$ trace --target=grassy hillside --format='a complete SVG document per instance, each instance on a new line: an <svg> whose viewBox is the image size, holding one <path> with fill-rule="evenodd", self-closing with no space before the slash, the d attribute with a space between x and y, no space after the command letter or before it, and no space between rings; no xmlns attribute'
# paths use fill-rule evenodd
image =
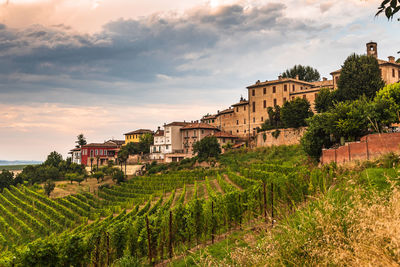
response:
<svg viewBox="0 0 400 267"><path fill-rule="evenodd" d="M365 208L375 205L389 205L395 190L397 168L392 167L398 158L389 157L379 162L362 164L348 169L331 165L320 168L309 162L298 146L283 146L253 150L240 150L227 153L221 157L218 167L175 171L168 170L163 173L134 178L120 185L99 188L96 192L85 192L61 198L50 199L34 188L24 187L13 187L0 194L0 266L63 266L96 265L133 266L152 263L166 263L171 256L173 265L207 265L211 264L244 266L263 265L314 265L332 262L342 263L350 260L344 251L356 251L351 245L354 232L363 237L361 229L371 232L365 220L361 221ZM398 253L394 245L387 257L392 261ZM343 251L335 251L340 246ZM385 241L391 242L386 236Z"/></svg>
<svg viewBox="0 0 400 267"><path fill-rule="evenodd" d="M399 178L398 157L389 155L375 162L367 162L350 167L332 168L328 173L334 178L334 182L328 187L326 191L309 198L303 204L296 207L295 211L282 218L273 227L259 221L241 231L237 231L219 243L194 252L181 259L172 262L171 266L283 266L324 266L328 265L339 266L398 266L400 262L400 203Z"/></svg>

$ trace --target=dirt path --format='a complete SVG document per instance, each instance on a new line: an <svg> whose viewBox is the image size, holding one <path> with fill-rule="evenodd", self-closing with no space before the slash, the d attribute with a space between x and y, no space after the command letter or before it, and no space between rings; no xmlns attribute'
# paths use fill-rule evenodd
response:
<svg viewBox="0 0 400 267"><path fill-rule="evenodd" d="M216 191L222 194L224 193L224 192L218 182L217 179L215 179L211 181L210 180L210 184L213 184L215 189L216 189Z"/></svg>
<svg viewBox="0 0 400 267"><path fill-rule="evenodd" d="M239 186L230 180L227 174L225 174L223 175L225 180L229 183L235 187L239 190L242 191L243 189Z"/></svg>

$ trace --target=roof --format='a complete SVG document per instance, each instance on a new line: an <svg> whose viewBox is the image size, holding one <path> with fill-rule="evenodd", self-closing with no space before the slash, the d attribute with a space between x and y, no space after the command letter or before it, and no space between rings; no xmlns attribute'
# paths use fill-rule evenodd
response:
<svg viewBox="0 0 400 267"><path fill-rule="evenodd" d="M312 83L296 79L290 78L280 78L282 79L267 81L263 82L259 82L259 81L254 84L247 87L249 89L254 88L271 85L274 84L284 83L289 82L294 82L303 84L312 86Z"/></svg>
<svg viewBox="0 0 400 267"><path fill-rule="evenodd" d="M214 136L218 138L238 138L238 137L226 132L221 131L221 132L212 133L209 135L207 136Z"/></svg>
<svg viewBox="0 0 400 267"><path fill-rule="evenodd" d="M75 148L70 150L71 152L74 151L80 151L82 149L80 148Z"/></svg>
<svg viewBox="0 0 400 267"><path fill-rule="evenodd" d="M377 59L379 65L391 65L393 66L400 67L400 63L386 61L386 60ZM338 73L342 72L341 71L341 69L334 71L330 73L332 75Z"/></svg>
<svg viewBox="0 0 400 267"><path fill-rule="evenodd" d="M249 102L246 100L242 100L244 101L241 101L237 103L232 105L232 107L240 106L243 105L247 105Z"/></svg>
<svg viewBox="0 0 400 267"><path fill-rule="evenodd" d="M166 126L185 126L191 123L185 122L173 122L171 123L163 125Z"/></svg>
<svg viewBox="0 0 400 267"><path fill-rule="evenodd" d="M211 129L220 131L219 130L219 129L215 127L205 123L191 123L181 128L181 130L198 129Z"/></svg>
<svg viewBox="0 0 400 267"><path fill-rule="evenodd" d="M107 143L111 142L116 144L116 145L120 146L124 144L125 144L125 140L115 140L111 139L106 142Z"/></svg>
<svg viewBox="0 0 400 267"><path fill-rule="evenodd" d="M153 135L156 136L164 136L164 130L157 130L155 134Z"/></svg>
<svg viewBox="0 0 400 267"><path fill-rule="evenodd" d="M124 135L139 134L144 134L149 133L153 134L153 131L152 131L148 129L140 129L130 132L124 134Z"/></svg>
<svg viewBox="0 0 400 267"><path fill-rule="evenodd" d="M316 87L333 87L333 80L324 80L320 81L312 82L313 86Z"/></svg>
<svg viewBox="0 0 400 267"><path fill-rule="evenodd" d="M231 113L235 112L234 111L234 109L230 108L223 110L218 113L217 115Z"/></svg>
<svg viewBox="0 0 400 267"><path fill-rule="evenodd" d="M201 119L203 120L210 119L215 119L216 117L216 115L211 115L207 116L205 116Z"/></svg>
<svg viewBox="0 0 400 267"><path fill-rule="evenodd" d="M93 147L101 147L112 148L116 148L119 146L114 143L107 142L105 143L92 143L82 146L82 148Z"/></svg>

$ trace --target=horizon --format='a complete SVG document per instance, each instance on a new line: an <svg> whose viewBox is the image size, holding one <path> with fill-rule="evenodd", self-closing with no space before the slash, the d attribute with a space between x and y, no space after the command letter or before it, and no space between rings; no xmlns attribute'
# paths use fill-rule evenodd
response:
<svg viewBox="0 0 400 267"><path fill-rule="evenodd" d="M44 161L50 152L57 151L65 157L74 146L78 134L83 133L89 143L113 139L123 139L123 133L142 128L155 129L170 121L197 120L207 113L213 114L237 102L242 94L247 99L247 86L258 80L272 80L287 69L297 64L309 65L321 72L321 77L331 79L330 72L337 70L351 53L365 54L365 44L370 41L378 42L378 58L383 59L397 55L400 36L392 33L398 32L400 25L397 21L388 21L384 16L374 17L380 2L355 0L347 1L316 1L290 0L285 2L260 0L256 1L204 0L177 1L141 0L133 2L121 0L87 0L81 1L13 0L0 2L0 56L3 62L0 72L0 158L9 161Z"/></svg>

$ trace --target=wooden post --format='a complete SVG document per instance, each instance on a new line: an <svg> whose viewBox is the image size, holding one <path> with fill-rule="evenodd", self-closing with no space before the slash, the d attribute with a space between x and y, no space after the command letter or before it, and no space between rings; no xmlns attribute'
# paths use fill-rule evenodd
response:
<svg viewBox="0 0 400 267"><path fill-rule="evenodd" d="M337 165L337 149L336 148L334 149L335 155L334 153L335 157L335 162Z"/></svg>
<svg viewBox="0 0 400 267"><path fill-rule="evenodd" d="M150 266L152 263L152 259L151 242L151 238L149 224L148 218L146 215L146 226L147 230L148 244L148 254Z"/></svg>
<svg viewBox="0 0 400 267"><path fill-rule="evenodd" d="M368 134L366 137L366 145L367 159L368 161L370 158L369 152L368 139Z"/></svg>
<svg viewBox="0 0 400 267"><path fill-rule="evenodd" d="M169 225L169 258L172 258L172 212L170 209Z"/></svg>
<svg viewBox="0 0 400 267"><path fill-rule="evenodd" d="M242 227L242 216L241 201L241 197L240 192L238 198L239 204L239 213L240 219L239 224L241 230Z"/></svg>
<svg viewBox="0 0 400 267"><path fill-rule="evenodd" d="M212 219L211 217L212 221L211 219L212 223L211 235L212 239L212 244L214 244L214 203L212 200Z"/></svg>
<svg viewBox="0 0 400 267"><path fill-rule="evenodd" d="M348 149L349 159L349 163L351 160L351 155L350 144L352 143L348 143Z"/></svg>
<svg viewBox="0 0 400 267"><path fill-rule="evenodd" d="M264 216L266 222L267 220L267 208L266 193L266 185L263 181L263 188L264 204Z"/></svg>
<svg viewBox="0 0 400 267"><path fill-rule="evenodd" d="M271 211L272 223L272 227L274 224L274 187L272 182L271 185Z"/></svg>

